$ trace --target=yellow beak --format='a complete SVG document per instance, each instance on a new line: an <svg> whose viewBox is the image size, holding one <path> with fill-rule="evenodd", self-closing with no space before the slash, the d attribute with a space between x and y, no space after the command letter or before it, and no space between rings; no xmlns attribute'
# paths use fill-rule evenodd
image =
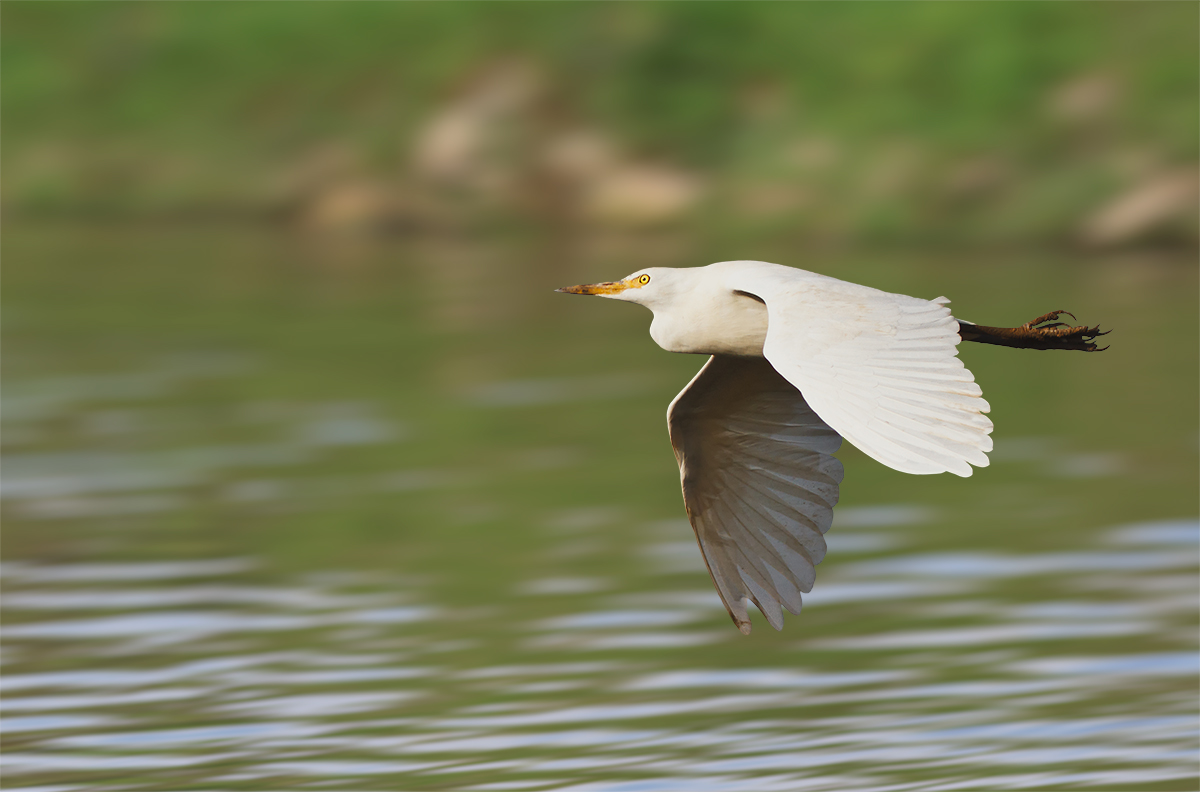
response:
<svg viewBox="0 0 1200 792"><path fill-rule="evenodd" d="M630 284L626 281L618 281L614 282L607 282L564 287L555 290L556 292L576 294L593 295L608 295L622 292L630 288Z"/></svg>

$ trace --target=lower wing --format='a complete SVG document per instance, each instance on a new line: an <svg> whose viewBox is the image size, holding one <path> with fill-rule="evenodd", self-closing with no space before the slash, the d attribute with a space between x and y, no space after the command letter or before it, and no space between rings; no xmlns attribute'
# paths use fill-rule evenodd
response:
<svg viewBox="0 0 1200 792"><path fill-rule="evenodd" d="M814 567L827 552L823 534L829 529L843 474L842 464L833 456L842 439L812 411L799 391L763 359L715 355L671 404L667 414L670 437L680 469L685 506L712 579L733 621L744 634L751 631L745 600L753 601L775 629L782 629L782 607L797 615L802 607L801 593L810 591L815 578Z"/></svg>

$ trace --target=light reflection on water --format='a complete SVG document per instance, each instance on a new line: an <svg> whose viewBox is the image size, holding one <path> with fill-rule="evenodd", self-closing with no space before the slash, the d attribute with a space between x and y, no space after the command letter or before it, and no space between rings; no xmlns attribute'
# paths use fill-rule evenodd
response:
<svg viewBox="0 0 1200 792"><path fill-rule="evenodd" d="M599 595L592 610L519 624L528 639L519 664L492 665L474 651L438 656L414 641L444 609L382 591L353 593L331 585L261 586L243 580L253 569L245 560L7 566L5 731L24 739L2 757L9 784L21 778L84 779L122 770L152 773L183 769L232 788L280 779L400 778L409 787L489 788L508 780L517 788L674 789L890 789L910 769L924 767L950 779L956 766L972 771L946 788L986 788L1147 781L1186 778L1194 769L1197 728L1191 700L1164 701L1163 681L1195 678L1200 669L1195 651L1142 652L1132 643L1116 651L1079 653L1083 637L1170 632L1189 611L1190 588L1158 588L1115 603L1077 599L1022 605L997 601L990 572L1012 573L1007 559L913 553L846 565L821 583L834 594L812 607L840 609L867 598L907 598L908 627L809 642L789 667L668 667L630 655L641 647L686 646L738 640L709 617L720 608L708 591L680 591L672 606L637 607ZM1172 550L1025 555L1020 575L1047 568L1062 574L1191 570L1197 527L1189 521L1110 528L1104 540L1111 546L1149 545ZM952 647L967 669L957 681L938 680L939 668L892 657L873 670L835 671L819 652L834 645L862 650ZM1114 686L1159 701L1152 717L1112 712L1105 702ZM336 637L348 625L367 626L362 645L400 639L404 647L363 652ZM949 583L961 608L955 615L982 626L936 628ZM44 665L81 657L93 660L76 670L40 671L26 656ZM271 636L282 631L305 634L295 647L281 650ZM1046 707L1069 705L1088 716L1049 717ZM171 714L183 705L193 726L173 727ZM617 649L622 659L565 660ZM230 647L212 641L228 635L242 639Z"/></svg>
<svg viewBox="0 0 1200 792"><path fill-rule="evenodd" d="M271 361L269 348L252 355L179 355L134 372L6 379L3 507L20 551L3 563L3 767L7 789L256 789L855 790L1194 787L1200 735L1196 720L1196 582L1200 527L1194 518L1076 525L1070 542L1035 546L1026 533L988 545L963 544L962 509L896 499L839 506L816 587L779 636L759 622L748 640L734 630L707 578L695 543L671 491L667 511L635 489L595 488L592 479L634 463L602 441L633 404L659 422L671 380L651 372L543 376L497 371L463 385L451 370L441 391L425 384L392 400L357 383L334 398L231 397L232 408L212 411L191 389L196 383L238 383ZM997 443L996 465L1037 465L1016 479L972 491L1006 522L1085 510L1056 486L1039 490L1024 482L1092 480L1099 500L1132 451L1084 453L1059 437L1016 437ZM522 415L582 404L602 429L584 438L550 431L535 437ZM661 471L647 492L674 486L669 447L622 483ZM324 560L330 544L344 542L381 557L359 565ZM317 549L296 563L287 552L304 542ZM540 427L576 413L538 413ZM551 496L529 508L530 491ZM500 452L477 441L491 432ZM581 484L562 473L585 468Z"/></svg>

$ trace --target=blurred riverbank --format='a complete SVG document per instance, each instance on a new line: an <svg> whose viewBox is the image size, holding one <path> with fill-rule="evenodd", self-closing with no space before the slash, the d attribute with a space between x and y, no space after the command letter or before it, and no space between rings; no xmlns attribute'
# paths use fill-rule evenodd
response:
<svg viewBox="0 0 1200 792"><path fill-rule="evenodd" d="M99 221L267 223L319 235L487 234L518 229L575 244L584 239L667 229L712 244L770 240L807 247L862 245L956 246L1195 247L1197 240L1197 10L1185 4L911 6L587 4L565 7L513 3L331 6L13 5L4 14L4 212L10 218L52 217Z"/></svg>

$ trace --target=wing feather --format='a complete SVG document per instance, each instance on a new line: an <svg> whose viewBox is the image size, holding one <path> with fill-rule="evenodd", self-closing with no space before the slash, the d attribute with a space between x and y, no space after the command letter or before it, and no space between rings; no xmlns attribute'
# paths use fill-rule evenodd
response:
<svg viewBox="0 0 1200 792"><path fill-rule="evenodd" d="M760 298L767 307L768 325L763 354L776 370L803 393L806 401L823 421L871 457L899 471L922 474L947 472L969 477L973 466L987 466L987 453L992 449L990 409L973 377L957 357L958 324L941 298L933 302L881 291L798 270L760 262L739 262L725 269L728 288Z"/></svg>
<svg viewBox="0 0 1200 792"><path fill-rule="evenodd" d="M788 569L787 565L774 549L760 539L760 531L743 522L741 509L723 508L723 516L727 524L733 527L737 546L741 554L749 564L765 577L773 581L777 577L785 574ZM796 574L801 574L806 570L795 570ZM788 584L794 588L795 584L789 581ZM747 506L744 501L738 506Z"/></svg>
<svg viewBox="0 0 1200 792"><path fill-rule="evenodd" d="M810 591L815 580L815 565L826 555L824 532L829 529L843 471L834 454L842 439L815 414L798 390L763 359L714 355L672 403L667 415L670 435L680 469L685 506L712 579L735 624L746 634L751 630L746 601L754 602L774 628L781 629L784 609L797 614L802 606L802 593Z"/></svg>
<svg viewBox="0 0 1200 792"><path fill-rule="evenodd" d="M785 529L788 534L801 544L817 563L825 554L826 544L818 523L804 511L816 505L810 502L790 498L777 490L763 486L750 476L732 476L737 484L767 500L774 502L783 511L776 511L761 505L750 507L765 513L764 517Z"/></svg>
<svg viewBox="0 0 1200 792"><path fill-rule="evenodd" d="M749 487L756 494L762 494L762 498L755 501L747 501L747 507L757 513L765 523L765 533L779 536L795 550L807 556L810 564L820 563L827 550L826 540L812 520L795 509L789 509L787 503L778 498L771 498L771 494Z"/></svg>

